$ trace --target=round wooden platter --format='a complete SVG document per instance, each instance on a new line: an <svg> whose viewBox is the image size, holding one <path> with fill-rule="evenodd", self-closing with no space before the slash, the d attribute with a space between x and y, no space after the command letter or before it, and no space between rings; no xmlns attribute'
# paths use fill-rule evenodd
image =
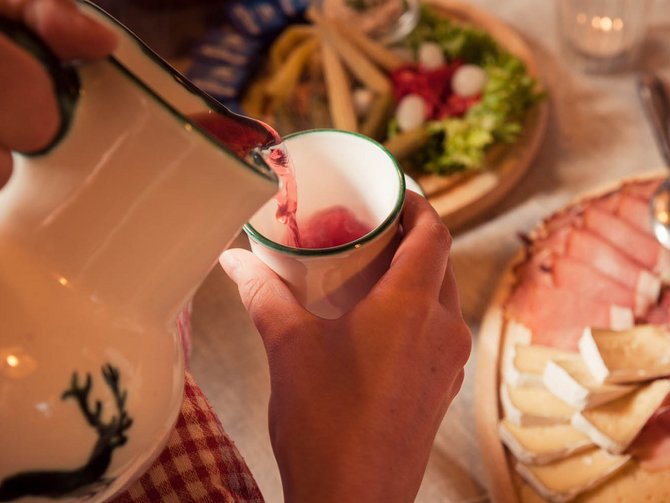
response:
<svg viewBox="0 0 670 503"><path fill-rule="evenodd" d="M460 174L444 176L410 173L417 181L432 204L452 231L457 230L483 215L494 206L515 187L529 168L539 149L545 133L548 114L548 104L546 99L537 104L529 113L524 124L524 132L516 143L490 157L486 169L470 174ZM461 1L449 0L423 0L426 4L430 5L450 19L484 29L505 49L521 59L525 64L528 72L539 81L539 75L533 54L529 46L515 30L497 18L486 12Z"/></svg>
<svg viewBox="0 0 670 503"><path fill-rule="evenodd" d="M489 497L493 503L518 503L517 489L514 482L516 476L512 462L501 441L498 432L498 426L502 413L499 397L499 392L501 381L501 360L505 343L504 337L506 323L503 306L515 283L514 268L525 256L522 249L507 267L495 291L494 295L482 320L479 331L475 385L475 414L478 437L481 452L486 454L482 456L486 469Z"/></svg>
<svg viewBox="0 0 670 503"><path fill-rule="evenodd" d="M502 379L502 361L507 345L513 343L506 340L506 327L507 323L503 306L516 284L515 268L527 257L520 243L520 249L505 269L481 322L478 338L477 360L475 384L475 415L478 438L483 457L490 499L494 503L544 502L523 480L514 469L514 459L501 442L498 431L499 422L503 415L499 397L499 392ZM627 182L666 177L666 170L650 170L650 171L612 182L578 197L565 207L618 190Z"/></svg>

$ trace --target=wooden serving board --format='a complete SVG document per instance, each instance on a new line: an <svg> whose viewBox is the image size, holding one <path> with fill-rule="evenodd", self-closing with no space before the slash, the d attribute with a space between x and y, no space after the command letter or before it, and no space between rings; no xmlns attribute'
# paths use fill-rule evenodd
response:
<svg viewBox="0 0 670 503"><path fill-rule="evenodd" d="M545 132L548 115L548 102L544 100L533 108L526 119L523 134L515 144L508 147L490 160L486 170L472 174L446 176L428 175L410 172L422 188L429 200L453 232L483 215L494 206L515 187L529 168L539 149ZM452 0L424 0L424 3L432 6L446 17L484 29L505 49L525 62L528 73L539 81L539 75L533 54L529 46L517 32L499 19L484 11L463 2Z"/></svg>
<svg viewBox="0 0 670 503"><path fill-rule="evenodd" d="M475 412L478 437L485 467L490 499L494 503L541 503L545 502L517 473L514 467L514 459L501 442L498 432L498 424L503 415L499 394L502 377L502 360L508 343L505 332L507 322L503 306L515 286L516 278L513 269L527 257L521 244L519 251L506 267L482 320L478 337L478 343L475 385ZM637 469L637 463L632 463L617 480L618 488L638 484L649 486L656 484L666 484L670 482L670 471L648 472ZM618 190L624 184L629 181L639 181L667 176L666 171L652 171L617 181L583 195L567 206ZM578 498L579 501L606 503L609 497L607 491L592 498Z"/></svg>
<svg viewBox="0 0 670 503"><path fill-rule="evenodd" d="M524 254L522 250L506 269L481 323L478 338L477 362L475 384L475 400L476 424L481 451L487 454L483 457L486 468L489 496L494 503L516 503L520 501L513 480L516 476L512 463L498 434L498 423L502 416L502 412L499 396L501 380L501 359L504 347L505 318L503 308L503 304L510 294L515 282L514 265L523 260Z"/></svg>

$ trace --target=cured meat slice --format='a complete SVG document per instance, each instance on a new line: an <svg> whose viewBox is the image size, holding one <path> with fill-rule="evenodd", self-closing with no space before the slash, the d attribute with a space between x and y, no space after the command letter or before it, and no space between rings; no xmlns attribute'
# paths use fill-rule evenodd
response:
<svg viewBox="0 0 670 503"><path fill-rule="evenodd" d="M523 281L515 290L506 303L507 314L530 329L532 336L532 343L573 351L578 351L578 341L586 326L622 329L629 328L633 323L633 316L630 309L582 298L569 289L549 286L535 282Z"/></svg>
<svg viewBox="0 0 670 503"><path fill-rule="evenodd" d="M637 197L645 201L649 201L664 179L658 178L653 179L645 180L639 180L632 183L627 183L622 187L622 191L627 194Z"/></svg>
<svg viewBox="0 0 670 503"><path fill-rule="evenodd" d="M622 193L619 198L619 202L616 214L634 226L650 234L652 233L649 205L647 200L642 199L629 194Z"/></svg>
<svg viewBox="0 0 670 503"><path fill-rule="evenodd" d="M591 206L584 210L583 217L584 227L604 240L647 269L660 275L664 280L668 280L670 275L670 255L652 235L611 213L595 207Z"/></svg>
<svg viewBox="0 0 670 503"><path fill-rule="evenodd" d="M610 193L589 201L587 203L589 206L598 208L604 211L611 212L609 213L617 214L619 210L621 197L621 192L616 191L611 193Z"/></svg>
<svg viewBox="0 0 670 503"><path fill-rule="evenodd" d="M516 270L517 275L524 281L570 290L576 295L587 299L613 306L625 307L631 309L636 317L641 318L645 316L652 303L649 298L638 294L635 290L593 268L586 263L565 255L560 255L550 250L543 251L532 254L528 260Z"/></svg>
<svg viewBox="0 0 670 503"><path fill-rule="evenodd" d="M570 290L579 297L606 304L630 308L637 317L644 316L651 303L649 299L639 295L632 289L593 268L585 263L566 256L554 256L552 264L552 275L554 283L557 287Z"/></svg>
<svg viewBox="0 0 670 503"><path fill-rule="evenodd" d="M649 420L631 446L629 452L640 461L641 466L645 469L653 471L670 468L670 405L666 397L665 404L659 408Z"/></svg>
<svg viewBox="0 0 670 503"><path fill-rule="evenodd" d="M670 325L670 290L666 289L661 292L659 301L648 310L642 321L643 323L661 325Z"/></svg>
<svg viewBox="0 0 670 503"><path fill-rule="evenodd" d="M656 301L660 292L661 280L646 269L633 261L620 251L590 231L578 229L573 229L567 238L566 249L566 255L588 264L595 269L633 289L636 293L645 297L654 302Z"/></svg>
<svg viewBox="0 0 670 503"><path fill-rule="evenodd" d="M649 199L641 197L639 192L632 190L627 191L629 192L619 191L591 200L587 202L588 206L600 209L616 215L637 228L650 234L652 232L650 219L649 206Z"/></svg>

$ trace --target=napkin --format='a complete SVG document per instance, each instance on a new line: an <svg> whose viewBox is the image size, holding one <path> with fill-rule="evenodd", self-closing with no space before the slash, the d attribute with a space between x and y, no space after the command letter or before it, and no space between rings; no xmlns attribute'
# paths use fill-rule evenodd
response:
<svg viewBox="0 0 670 503"><path fill-rule="evenodd" d="M204 502L229 503L238 502L261 503L264 499L247 465L232 441L225 432L221 423L201 389L187 369L185 374L184 397L178 420L163 451L146 473L121 494L113 499L113 503L136 503L160 502L173 503ZM191 307L190 302L176 321L187 362L190 355L191 344L190 315Z"/></svg>
<svg viewBox="0 0 670 503"><path fill-rule="evenodd" d="M183 403L178 420L165 448L149 470L123 493L112 500L114 503L183 502L264 502L263 497L247 465L232 441L225 433L221 424L202 391L188 371L186 375Z"/></svg>

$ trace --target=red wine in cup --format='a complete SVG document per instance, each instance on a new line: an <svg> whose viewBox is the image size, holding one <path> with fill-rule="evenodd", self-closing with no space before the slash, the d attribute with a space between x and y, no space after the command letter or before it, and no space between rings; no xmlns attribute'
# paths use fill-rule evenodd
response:
<svg viewBox="0 0 670 503"><path fill-rule="evenodd" d="M243 121L235 114L204 113L191 116L191 120L218 139L238 156L246 157L255 151L259 151L266 163L276 174L280 182L280 189L275 198L278 204L276 219L287 226L287 233L284 244L296 248L327 248L341 245L356 240L372 230L370 226L358 220L349 209L341 206L335 206L321 210L314 214L299 229L296 217L298 203L297 198L297 188L294 168L281 136L271 127L259 121Z"/></svg>

